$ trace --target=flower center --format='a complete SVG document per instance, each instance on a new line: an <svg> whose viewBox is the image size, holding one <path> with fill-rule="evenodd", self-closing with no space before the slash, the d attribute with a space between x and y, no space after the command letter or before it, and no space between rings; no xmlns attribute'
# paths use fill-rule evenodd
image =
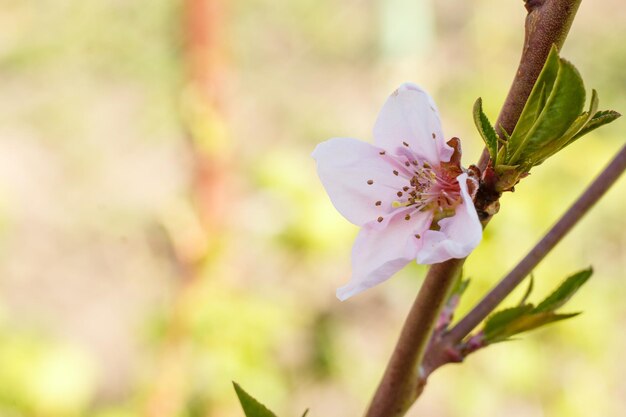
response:
<svg viewBox="0 0 626 417"><path fill-rule="evenodd" d="M408 184L404 186L396 193L398 200L392 202L392 207L396 208L403 207L414 207L414 209L420 211L431 210L435 211L435 217L439 219L454 215L456 206L461 202L461 198L459 184L455 177L449 175L444 169L432 167L428 162L424 162L420 163L417 159L411 159L407 158L401 176L408 180ZM400 177L400 171L394 171L394 175L398 174Z"/></svg>
<svg viewBox="0 0 626 417"><path fill-rule="evenodd" d="M462 202L460 186L456 178L462 171L458 161L441 163L434 167L413 151L407 142L401 142L404 146L398 148L398 154L390 155L384 150L379 150L379 155L387 161L392 167L392 174L398 178L407 181L396 191L397 200L393 200L390 205L394 209L404 209L404 219L408 221L418 212L432 211L433 217L431 228L437 228L439 220L455 215L457 206ZM383 200L376 200L374 206L383 206ZM378 223L384 222L384 218L381 214L377 219ZM369 179L366 184L373 185L375 180ZM392 214L395 210L390 213L385 209L386 214Z"/></svg>

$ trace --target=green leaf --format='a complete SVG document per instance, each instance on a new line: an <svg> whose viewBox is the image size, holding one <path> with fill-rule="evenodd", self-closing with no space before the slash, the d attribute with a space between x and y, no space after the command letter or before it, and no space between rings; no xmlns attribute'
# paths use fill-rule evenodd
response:
<svg viewBox="0 0 626 417"><path fill-rule="evenodd" d="M560 57L557 76L552 89L549 94L546 103L539 116L525 137L519 137L515 139L516 146L511 150L513 154L507 164L523 163L533 167L540 158L540 154L552 154L558 151L563 145L558 140L564 136L580 116L585 102L585 91L581 76L573 65ZM511 138L512 142L516 134L515 130Z"/></svg>
<svg viewBox="0 0 626 417"><path fill-rule="evenodd" d="M276 417L276 415L242 389L237 383L233 382L234 388L236 392L246 417ZM306 416L306 410L305 413Z"/></svg>
<svg viewBox="0 0 626 417"><path fill-rule="evenodd" d="M519 304L520 305L524 305L531 294L534 286L534 275L531 273L530 275L529 284L525 293Z"/></svg>
<svg viewBox="0 0 626 417"><path fill-rule="evenodd" d="M564 305L580 288L589 278L592 274L592 268L579 272L569 277L549 296L536 307L525 302L532 289L532 280L520 305L500 311L495 313L486 320L483 330L484 336L487 343L495 343L509 340L513 336L520 333L538 328L547 324L573 317L580 313L559 314L555 311Z"/></svg>
<svg viewBox="0 0 626 417"><path fill-rule="evenodd" d="M535 157L534 165L538 165L545 161L548 158L573 142L576 134L587 125L592 117L592 115L596 113L599 102L598 96L595 88L592 93L589 110L579 115L562 137L554 141L541 152L538 152Z"/></svg>
<svg viewBox="0 0 626 417"><path fill-rule="evenodd" d="M568 144L569 144L590 132L602 126L612 122L622 116L617 111L609 110L596 112L589 122L576 134Z"/></svg>
<svg viewBox="0 0 626 417"><path fill-rule="evenodd" d="M537 312L554 311L564 305L580 288L591 276L593 272L592 268L590 268L579 272L569 277L549 296L545 299L536 307L534 311Z"/></svg>
<svg viewBox="0 0 626 417"><path fill-rule="evenodd" d="M448 298L449 299L454 296L456 296L461 297L469 285L470 281L470 279L462 279L462 277L460 277L456 282L453 287Z"/></svg>
<svg viewBox="0 0 626 417"><path fill-rule="evenodd" d="M494 152L493 140L486 126L491 127L482 110L480 100L474 105L474 116L476 124L488 147L491 155L498 165L516 166L517 173L506 172L508 176L500 181L498 191L509 191L515 183L534 166L538 165L585 134L620 117L619 113L612 111L598 112L598 97L596 91L592 92L589 111L583 112L585 101L585 88L578 70L568 61L559 57L557 47L553 46L527 100L514 130L509 137L505 132L500 132L501 138L496 135L496 144Z"/></svg>
<svg viewBox="0 0 626 417"><path fill-rule="evenodd" d="M590 104L588 111L581 113L559 141L559 150L566 145L571 142L573 138L584 126L588 124L592 117L596 112L599 105L599 100L597 92L595 89L592 89L592 93L591 97Z"/></svg>
<svg viewBox="0 0 626 417"><path fill-rule="evenodd" d="M499 138L500 144L500 149L498 155L497 161L499 165L502 165L502 161L507 161L510 154L509 150L510 136L501 124L500 127L500 132L504 138Z"/></svg>
<svg viewBox="0 0 626 417"><path fill-rule="evenodd" d="M551 93L558 74L559 66L559 59L557 47L553 46L549 54L542 70L536 81L509 141L509 146L512 152L519 148L539 117L546 104L547 98ZM504 162L510 163L509 158Z"/></svg>
<svg viewBox="0 0 626 417"><path fill-rule="evenodd" d="M491 158L494 163L494 167L497 163L498 149L498 137L492 125L483 111L482 106L482 99L478 98L475 103L473 109L473 116L475 124L480 134L483 139L488 150Z"/></svg>
<svg viewBox="0 0 626 417"><path fill-rule="evenodd" d="M491 334L490 337L485 336L488 343L495 343L509 340L511 337L521 333L539 328L548 324L577 316L579 313L559 314L549 311L550 312L533 313L522 315L511 321L497 330L498 332Z"/></svg>
<svg viewBox="0 0 626 417"><path fill-rule="evenodd" d="M502 310L493 314L486 320L483 331L485 335L485 339L490 342L499 338L501 334L506 333L506 327L524 315L530 313L534 308L532 304L526 304Z"/></svg>

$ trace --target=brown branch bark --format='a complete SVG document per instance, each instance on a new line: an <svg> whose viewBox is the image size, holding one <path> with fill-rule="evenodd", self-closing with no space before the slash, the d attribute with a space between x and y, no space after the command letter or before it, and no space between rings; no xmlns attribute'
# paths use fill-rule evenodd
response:
<svg viewBox="0 0 626 417"><path fill-rule="evenodd" d="M404 415L423 390L426 381L424 375L419 374L425 349L431 337L434 325L455 276L464 260L453 259L431 267L405 322L395 349L365 417L391 417ZM504 128L508 132L512 132L517 122L532 88L544 64L552 45L562 46L570 28L581 0L525 0L525 5L528 12L525 25L525 41L518 70L497 121L496 126ZM487 192L482 194L488 197L491 201L476 201L480 213L489 213L486 209L498 204L497 199L499 195ZM483 171L487 166L489 158L484 151L477 165ZM483 225L487 224L492 213L486 218L481 218Z"/></svg>
<svg viewBox="0 0 626 417"><path fill-rule="evenodd" d="M396 347L388 364L382 380L367 412L366 417L388 417L404 415L409 408L417 398L420 378L420 363L436 321L445 302L448 293L463 263L463 259L453 259L446 262L434 265L430 268L423 284L404 324Z"/></svg>

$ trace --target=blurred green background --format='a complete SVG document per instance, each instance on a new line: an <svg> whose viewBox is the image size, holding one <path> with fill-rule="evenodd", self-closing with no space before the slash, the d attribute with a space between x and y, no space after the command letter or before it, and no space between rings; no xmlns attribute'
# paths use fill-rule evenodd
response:
<svg viewBox="0 0 626 417"><path fill-rule="evenodd" d="M386 96L405 80L419 83L433 95L441 111L446 134L463 138L465 165L477 160L482 144L472 124L471 105L479 95L494 121L519 60L525 12L521 1L384 0L132 0L0 0L0 417L242 416L230 381L235 380L282 416L297 416L308 406L312 416L359 416L376 385L425 270L414 264L383 285L341 304L333 291L348 279L350 247L357 230L333 209L318 180L310 153L317 143L335 135L371 139L371 127ZM432 377L424 395L409 415L453 417L626 416L626 302L626 203L624 178L535 272L535 301L570 273L593 264L596 275L569 306L584 315L473 355L462 366L447 366ZM534 171L504 203L465 270L474 280L460 308L463 312L518 261L624 142L622 120L586 137ZM584 1L562 54L578 66L588 87L598 89L602 107L626 112L626 6L619 0Z"/></svg>

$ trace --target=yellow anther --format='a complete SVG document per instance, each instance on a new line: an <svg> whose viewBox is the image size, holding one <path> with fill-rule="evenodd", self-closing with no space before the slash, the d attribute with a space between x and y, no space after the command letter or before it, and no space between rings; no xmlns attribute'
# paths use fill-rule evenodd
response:
<svg viewBox="0 0 626 417"><path fill-rule="evenodd" d="M406 207L410 205L412 204L408 201L407 201L403 203L398 201L393 201L391 205L392 205L393 208Z"/></svg>

